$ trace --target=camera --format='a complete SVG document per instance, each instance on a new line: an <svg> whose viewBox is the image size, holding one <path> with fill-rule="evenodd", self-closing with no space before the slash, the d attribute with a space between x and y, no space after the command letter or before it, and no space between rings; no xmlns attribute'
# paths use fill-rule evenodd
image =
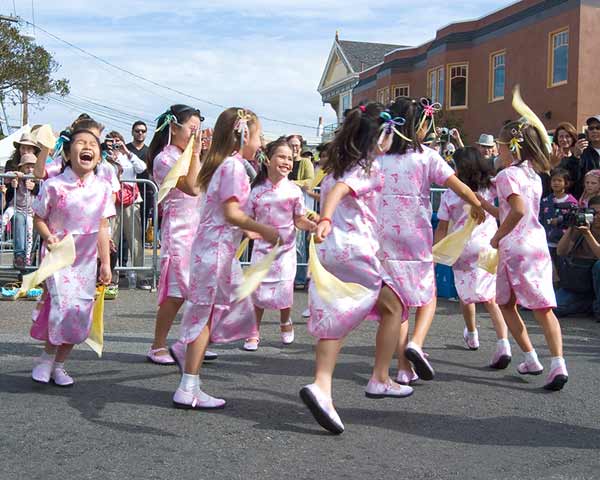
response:
<svg viewBox="0 0 600 480"><path fill-rule="evenodd" d="M576 227L586 226L592 223L596 212L593 208L580 208L576 205L569 203L557 203L555 206L555 214L553 218L557 219L558 226L561 228Z"/></svg>

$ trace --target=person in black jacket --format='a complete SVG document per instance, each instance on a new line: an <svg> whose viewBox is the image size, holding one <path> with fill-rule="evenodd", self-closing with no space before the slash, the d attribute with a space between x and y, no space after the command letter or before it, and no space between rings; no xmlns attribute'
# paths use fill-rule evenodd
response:
<svg viewBox="0 0 600 480"><path fill-rule="evenodd" d="M580 158L580 167L579 178L583 179L589 170L600 169L600 114L595 116L588 118L586 122L587 126L587 133L589 144L583 151ZM572 193L580 193L584 190L582 185L580 191L574 192Z"/></svg>

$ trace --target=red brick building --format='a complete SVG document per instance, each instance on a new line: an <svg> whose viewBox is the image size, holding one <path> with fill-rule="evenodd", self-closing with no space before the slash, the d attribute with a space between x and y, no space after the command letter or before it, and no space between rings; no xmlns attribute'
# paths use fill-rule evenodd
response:
<svg viewBox="0 0 600 480"><path fill-rule="evenodd" d="M520 84L525 101L538 113L549 129L553 129L559 122L568 121L581 128L588 116L600 113L600 0L523 0L477 20L452 24L438 31L434 40L420 46L409 48L398 48L385 54L381 62L361 72L358 82L351 92L353 105L365 100L378 100L384 103L397 96L409 94L414 97L427 96L442 104L445 116L460 121L470 140L475 140L481 132L497 133L504 122L516 116L510 104L513 85Z"/></svg>

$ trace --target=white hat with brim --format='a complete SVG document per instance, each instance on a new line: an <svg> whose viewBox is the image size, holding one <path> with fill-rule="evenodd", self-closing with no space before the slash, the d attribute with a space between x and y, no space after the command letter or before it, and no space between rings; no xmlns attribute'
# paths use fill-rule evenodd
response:
<svg viewBox="0 0 600 480"><path fill-rule="evenodd" d="M37 143L33 140L32 136L28 133L23 133L20 140L18 141L13 142L14 148L17 149L22 145L26 145L34 147L37 151L40 151L40 148Z"/></svg>
<svg viewBox="0 0 600 480"><path fill-rule="evenodd" d="M477 143L478 145L488 147L494 147L495 145L495 141L493 135L487 134L481 134Z"/></svg>
<svg viewBox="0 0 600 480"><path fill-rule="evenodd" d="M21 156L20 163L18 164L18 168L29 164L33 164L35 165L37 161L37 157L33 154L25 154Z"/></svg>

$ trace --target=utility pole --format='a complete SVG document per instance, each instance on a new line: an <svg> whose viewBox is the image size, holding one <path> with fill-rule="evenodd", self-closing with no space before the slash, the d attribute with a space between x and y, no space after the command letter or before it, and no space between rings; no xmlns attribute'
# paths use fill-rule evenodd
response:
<svg viewBox="0 0 600 480"><path fill-rule="evenodd" d="M3 99L0 95L0 107L1 107L5 122L6 126L7 132L10 136L11 130L11 129L3 101ZM5 21L13 23L17 23L19 22L19 18L17 17L2 15L0 15L0 21Z"/></svg>
<svg viewBox="0 0 600 480"><path fill-rule="evenodd" d="M27 125L28 123L28 92L25 88L22 92L22 126Z"/></svg>

